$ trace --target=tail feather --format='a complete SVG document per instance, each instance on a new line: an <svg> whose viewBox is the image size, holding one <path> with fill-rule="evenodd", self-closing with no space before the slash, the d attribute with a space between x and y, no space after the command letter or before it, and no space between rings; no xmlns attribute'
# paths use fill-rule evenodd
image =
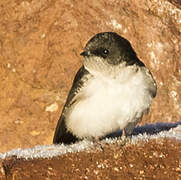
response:
<svg viewBox="0 0 181 180"><path fill-rule="evenodd" d="M66 144L70 144L74 143L78 140L73 134L68 131L67 130L65 122L65 118L62 114L57 124L56 129L54 134L53 143L54 144L59 144L63 143Z"/></svg>

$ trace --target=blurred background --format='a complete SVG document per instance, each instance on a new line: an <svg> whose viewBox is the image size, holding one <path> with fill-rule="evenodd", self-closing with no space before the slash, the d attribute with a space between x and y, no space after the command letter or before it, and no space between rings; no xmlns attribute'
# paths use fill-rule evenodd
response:
<svg viewBox="0 0 181 180"><path fill-rule="evenodd" d="M158 85L158 92L148 116L145 116L141 124L161 122L177 122L181 120L181 4L178 0L173 1L165 0L156 1L148 0L121 0L99 0L84 1L60 0L1 0L0 3L0 152L5 152L15 148L21 148L32 147L39 144L51 144L55 128L76 72L81 65L81 60L80 53L88 40L94 35L100 32L107 31L114 31L126 38L131 42L138 56L146 65L151 71Z"/></svg>

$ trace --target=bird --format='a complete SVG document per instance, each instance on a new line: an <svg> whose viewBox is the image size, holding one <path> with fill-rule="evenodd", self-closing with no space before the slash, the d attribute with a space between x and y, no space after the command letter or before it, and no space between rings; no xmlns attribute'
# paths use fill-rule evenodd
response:
<svg viewBox="0 0 181 180"><path fill-rule="evenodd" d="M100 32L92 37L88 42L80 55L83 57L83 61L82 65L76 74L71 88L56 127L53 139L53 144L71 144L84 139L87 139L92 141L99 140L109 134L122 129L124 136L130 136L136 126L141 120L143 115L148 113L153 99L156 95L157 91L157 85L150 71L138 57L131 44L129 41L115 32Z"/></svg>

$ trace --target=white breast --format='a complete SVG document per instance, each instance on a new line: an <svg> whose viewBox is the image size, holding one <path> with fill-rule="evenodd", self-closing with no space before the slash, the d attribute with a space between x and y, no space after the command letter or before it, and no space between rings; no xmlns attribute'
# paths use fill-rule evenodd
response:
<svg viewBox="0 0 181 180"><path fill-rule="evenodd" d="M131 73L126 70L118 79L112 79L105 77L99 76L90 80L89 81L86 87L84 87L81 94L85 97L74 106L69 114L67 121L67 125L68 129L75 135L81 138L84 137L101 137L116 130L125 128L129 122L133 122L142 116L143 112L149 108L152 99L147 89L148 89L147 84L144 77L145 75L141 70Z"/></svg>

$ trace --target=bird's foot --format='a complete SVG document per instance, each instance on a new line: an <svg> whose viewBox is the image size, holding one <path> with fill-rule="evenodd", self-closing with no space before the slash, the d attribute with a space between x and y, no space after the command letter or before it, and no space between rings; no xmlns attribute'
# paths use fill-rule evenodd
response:
<svg viewBox="0 0 181 180"><path fill-rule="evenodd" d="M94 138L94 142L93 140L95 148L101 150L103 152L104 152L104 148L102 142L98 139L100 138Z"/></svg>
<svg viewBox="0 0 181 180"><path fill-rule="evenodd" d="M125 146L127 142L128 143L129 143L131 139L131 137L130 136L126 136L125 128L124 130L123 128L121 139L121 146Z"/></svg>

